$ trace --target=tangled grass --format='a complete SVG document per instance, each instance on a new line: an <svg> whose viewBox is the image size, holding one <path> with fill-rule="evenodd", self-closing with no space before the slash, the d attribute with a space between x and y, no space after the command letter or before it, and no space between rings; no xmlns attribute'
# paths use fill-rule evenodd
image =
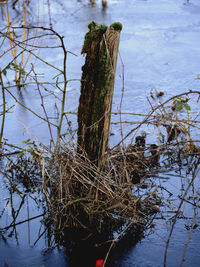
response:
<svg viewBox="0 0 200 267"><path fill-rule="evenodd" d="M154 188L148 189L141 195L139 192L141 186L140 182L141 178L148 175L145 165L143 152L136 146L132 146L132 153L130 146L124 151L115 150L106 157L104 168L100 169L87 158L86 155L75 152L64 146L60 153L48 159L45 165L43 175L43 189L47 199L50 209L50 217L53 219L54 229L57 233L62 232L66 228L85 229L86 232L92 234L107 232L112 233L119 230L122 226L132 222L132 224L145 225L150 221L149 215L159 210L158 204L159 200L154 197Z"/></svg>

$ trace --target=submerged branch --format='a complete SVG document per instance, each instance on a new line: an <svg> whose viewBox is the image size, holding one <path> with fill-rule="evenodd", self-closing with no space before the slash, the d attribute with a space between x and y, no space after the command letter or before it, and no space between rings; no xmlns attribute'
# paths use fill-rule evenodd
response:
<svg viewBox="0 0 200 267"><path fill-rule="evenodd" d="M7 230L12 227L15 227L16 226L30 221L36 219L45 215L45 213L41 213L43 214L38 215L22 221L15 223L10 224L10 225L3 228L0 228L0 231Z"/></svg>

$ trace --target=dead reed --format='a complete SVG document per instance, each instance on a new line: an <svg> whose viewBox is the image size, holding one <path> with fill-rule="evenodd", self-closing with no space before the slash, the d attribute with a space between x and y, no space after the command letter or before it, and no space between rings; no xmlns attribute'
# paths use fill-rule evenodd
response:
<svg viewBox="0 0 200 267"><path fill-rule="evenodd" d="M61 232L66 228L85 229L88 233L93 234L97 232L102 233L109 230L113 233L131 221L133 224L143 225L147 224L150 219L148 215L159 210L157 204L159 203L158 199L150 198L153 194L153 188L149 188L142 194L138 194L142 177L148 176L144 155L140 147L136 146L128 147L125 151L115 150L106 156L104 168L100 169L84 155L71 150L67 147L63 146L59 154L53 156L46 161L43 166L43 190L46 196L50 209L50 215L53 220L56 233Z"/></svg>

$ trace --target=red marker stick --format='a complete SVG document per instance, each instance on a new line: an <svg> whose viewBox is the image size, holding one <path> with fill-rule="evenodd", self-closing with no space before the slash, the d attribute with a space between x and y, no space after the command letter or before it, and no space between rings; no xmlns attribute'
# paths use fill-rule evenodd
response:
<svg viewBox="0 0 200 267"><path fill-rule="evenodd" d="M96 267L103 267L104 261L105 260L97 260L96 263Z"/></svg>

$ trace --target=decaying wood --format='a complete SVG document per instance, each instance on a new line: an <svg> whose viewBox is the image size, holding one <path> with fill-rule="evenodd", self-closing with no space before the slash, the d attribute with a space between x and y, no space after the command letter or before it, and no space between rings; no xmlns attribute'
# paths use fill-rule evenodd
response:
<svg viewBox="0 0 200 267"><path fill-rule="evenodd" d="M95 162L97 165L101 165L104 159L104 155L108 145L110 125L111 110L115 75L121 27L122 27L120 23L113 23L109 28L104 25L99 25L92 22L87 26L90 30L86 35L82 53L86 54L85 64L82 68L83 72L81 82L81 94L79 102L78 119L78 151L85 151L90 160Z"/></svg>

